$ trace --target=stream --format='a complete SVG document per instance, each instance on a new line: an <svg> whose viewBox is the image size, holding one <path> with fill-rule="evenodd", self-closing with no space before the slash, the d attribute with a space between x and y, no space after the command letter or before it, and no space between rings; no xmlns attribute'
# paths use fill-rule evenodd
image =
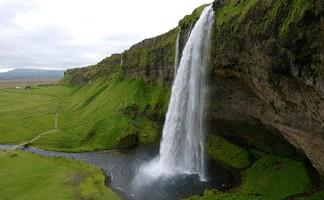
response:
<svg viewBox="0 0 324 200"><path fill-rule="evenodd" d="M208 181L200 181L199 175L180 175L169 178L160 178L142 186L135 186L132 181L141 165L157 156L159 152L159 147L156 145L143 145L129 150L113 150L97 152L73 153L68 153L44 150L33 147L25 147L21 149L25 151L52 157L62 157L80 160L98 167L102 169L108 177L106 183L110 187L124 199L129 200L173 200L182 199L194 195L199 195L203 194L204 190L214 188L221 190L225 190L234 186L237 182L235 174L221 165L213 161L209 160L207 167L208 177ZM9 149L13 147L13 145L0 145L0 149Z"/></svg>

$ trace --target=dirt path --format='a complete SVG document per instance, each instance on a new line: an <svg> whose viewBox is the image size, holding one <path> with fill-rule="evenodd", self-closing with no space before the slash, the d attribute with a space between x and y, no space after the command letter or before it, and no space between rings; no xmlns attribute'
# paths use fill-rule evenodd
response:
<svg viewBox="0 0 324 200"><path fill-rule="evenodd" d="M57 112L54 116L54 129L49 130L41 133L39 135L32 139L28 141L26 141L20 144L13 146L11 149L4 152L0 153L0 155L5 153L19 149L29 144L33 143L42 137L54 132L59 131L58 126L58 119L59 115Z"/></svg>
<svg viewBox="0 0 324 200"><path fill-rule="evenodd" d="M55 114L54 125L54 130L58 130L58 113Z"/></svg>

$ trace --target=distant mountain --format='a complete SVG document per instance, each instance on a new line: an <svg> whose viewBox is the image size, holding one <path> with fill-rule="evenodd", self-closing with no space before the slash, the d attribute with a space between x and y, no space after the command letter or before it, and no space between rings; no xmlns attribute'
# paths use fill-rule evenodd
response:
<svg viewBox="0 0 324 200"><path fill-rule="evenodd" d="M60 78L64 76L64 71L62 70L52 70L34 69L16 69L9 71L0 73L0 79L21 79L26 78L30 79L45 78Z"/></svg>

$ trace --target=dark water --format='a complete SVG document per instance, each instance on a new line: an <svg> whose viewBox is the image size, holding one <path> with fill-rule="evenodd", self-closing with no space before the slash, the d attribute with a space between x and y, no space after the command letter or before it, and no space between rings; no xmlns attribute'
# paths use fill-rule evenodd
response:
<svg viewBox="0 0 324 200"><path fill-rule="evenodd" d="M160 178L142 186L136 185L132 182L140 166L153 158L158 154L158 147L153 145L146 145L127 151L118 150L98 152L76 153L67 153L50 151L29 147L24 148L23 150L43 155L70 158L81 160L94 165L103 169L108 177L108 183L110 187L120 195L123 199L132 200L175 200L180 199L194 195L202 194L204 190L208 188L227 189L234 185L236 181L234 173L218 164L212 161L208 162L208 182L200 182L198 175L181 175L170 178ZM10 145L0 145L0 148L7 149L11 147ZM140 183L141 181L141 177L139 177ZM142 179L144 183L146 180Z"/></svg>

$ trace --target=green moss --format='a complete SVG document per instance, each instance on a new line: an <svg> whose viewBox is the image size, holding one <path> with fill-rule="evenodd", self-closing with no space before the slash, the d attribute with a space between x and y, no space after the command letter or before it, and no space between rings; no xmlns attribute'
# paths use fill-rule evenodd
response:
<svg viewBox="0 0 324 200"><path fill-rule="evenodd" d="M301 17L302 17L305 11L310 8L311 4L311 1L309 0L293 0L291 4L290 5L289 11L287 16L283 22L280 29L280 35L283 36L287 34L289 29L289 26L293 23L294 23Z"/></svg>
<svg viewBox="0 0 324 200"><path fill-rule="evenodd" d="M216 25L219 26L223 24L227 24L229 23L234 27L237 29L241 22L245 17L246 15L253 7L258 1L259 0L227 0L229 1L225 1L221 8L217 10L216 19Z"/></svg>
<svg viewBox="0 0 324 200"><path fill-rule="evenodd" d="M247 147L252 150L253 149L264 152L284 156L298 157L299 156L296 152L295 148L283 137L282 137L278 131L272 128L262 124L260 121L252 119L248 121L238 121L222 120L218 120L213 122L213 129L217 131L222 137L240 146Z"/></svg>
<svg viewBox="0 0 324 200"><path fill-rule="evenodd" d="M45 199L50 200L67 200L90 199L97 200L112 199L110 200L120 199L113 191L105 186L105 178L101 170L99 169L75 160L60 158L50 158L30 153L17 151L0 155L0 189L0 198L3 200L22 200L26 199L41 200Z"/></svg>
<svg viewBox="0 0 324 200"><path fill-rule="evenodd" d="M314 193L316 194L311 194L305 197L296 198L296 200L323 200L324 198L324 190L322 191Z"/></svg>
<svg viewBox="0 0 324 200"><path fill-rule="evenodd" d="M247 167L249 164L249 154L246 150L235 145L231 143L219 136L210 133L207 139L207 150L208 154L212 156L215 159L223 162L228 165L232 167L241 169Z"/></svg>
<svg viewBox="0 0 324 200"><path fill-rule="evenodd" d="M310 183L310 179L303 163L282 157L271 155L266 155L257 161L248 169L243 174L242 185L230 192L210 191L206 191L202 197L195 196L189 199L194 200L199 199L208 200L212 199L227 200L252 200L256 199L269 200L280 200L295 194L301 193L306 191Z"/></svg>
<svg viewBox="0 0 324 200"><path fill-rule="evenodd" d="M206 6L208 6L208 4L204 4L206 5L203 5L195 9L192 13L192 14L186 16L181 20L179 22L179 26L183 29L188 28L196 23L200 17L201 14Z"/></svg>
<svg viewBox="0 0 324 200"><path fill-rule="evenodd" d="M243 34L249 30L250 33L267 34L269 30L275 31L279 36L284 37L288 32L291 25L294 24L303 17L305 12L312 7L312 0L293 0L289 1L281 0L271 0L267 1L253 0L229 0L221 3L221 5L216 13L216 30L223 25L227 27L226 30L230 31L235 33L241 26ZM275 28L276 30L272 29Z"/></svg>
<svg viewBox="0 0 324 200"><path fill-rule="evenodd" d="M251 168L246 171L245 176L244 185L242 186L242 190L249 193L253 193L260 194L262 197L271 199L282 199L296 193L304 192L307 188L310 182L306 169L302 162L298 162L293 160L277 156L269 155L265 156L256 162Z"/></svg>
<svg viewBox="0 0 324 200"><path fill-rule="evenodd" d="M285 0L275 0L275 3L274 1L273 6L271 10L270 9L270 13L269 20L274 21L276 18L281 8L287 4L287 1Z"/></svg>
<svg viewBox="0 0 324 200"><path fill-rule="evenodd" d="M145 117L136 117L132 122L138 131L140 132L139 137L139 142L142 143L151 143L155 141L156 141L158 133L157 134L157 130L161 129L159 127L157 124Z"/></svg>
<svg viewBox="0 0 324 200"><path fill-rule="evenodd" d="M176 28L164 34L157 37L145 40L133 46L128 50L123 53L123 63L125 71L133 69L147 70L150 68L155 68L158 63L162 63L166 65L173 65L175 57L175 47L178 29ZM128 78L131 77L135 77L139 74L134 73L130 74L127 74Z"/></svg>
<svg viewBox="0 0 324 200"><path fill-rule="evenodd" d="M189 200L265 200L260 197L254 196L256 195L252 195L237 193L225 193L215 190L206 190L203 196L193 196L188 199Z"/></svg>

